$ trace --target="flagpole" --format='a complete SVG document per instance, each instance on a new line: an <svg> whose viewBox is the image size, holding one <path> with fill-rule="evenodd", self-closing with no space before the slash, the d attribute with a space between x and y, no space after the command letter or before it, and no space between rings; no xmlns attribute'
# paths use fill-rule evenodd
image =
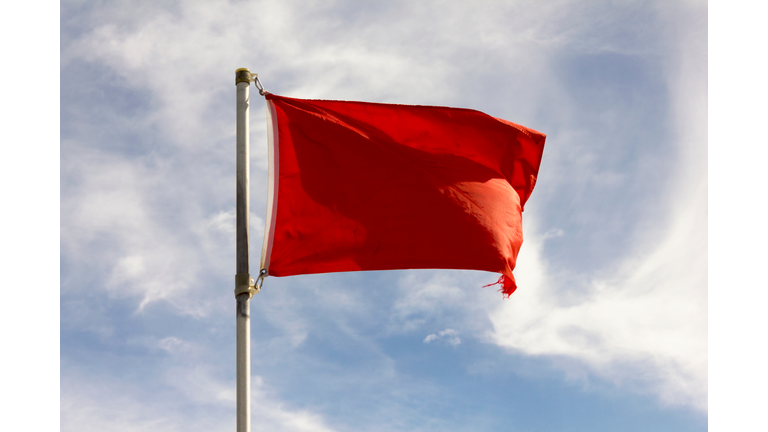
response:
<svg viewBox="0 0 768 432"><path fill-rule="evenodd" d="M251 432L250 396L250 299L256 291L254 287L254 282L249 273L249 115L249 91L252 75L248 69L242 68L236 70L236 215L236 270L235 281L236 315L236 382L237 432Z"/></svg>

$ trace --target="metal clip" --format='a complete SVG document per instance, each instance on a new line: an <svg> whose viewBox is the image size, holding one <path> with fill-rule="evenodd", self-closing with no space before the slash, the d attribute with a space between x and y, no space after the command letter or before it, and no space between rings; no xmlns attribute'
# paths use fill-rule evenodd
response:
<svg viewBox="0 0 768 432"><path fill-rule="evenodd" d="M264 88L259 79L257 74L252 74L252 78L255 86L258 90L260 95L264 96L267 92Z"/></svg>
<svg viewBox="0 0 768 432"><path fill-rule="evenodd" d="M261 269L255 285L255 287L258 293L263 285L264 280L267 275L267 270L265 269Z"/></svg>

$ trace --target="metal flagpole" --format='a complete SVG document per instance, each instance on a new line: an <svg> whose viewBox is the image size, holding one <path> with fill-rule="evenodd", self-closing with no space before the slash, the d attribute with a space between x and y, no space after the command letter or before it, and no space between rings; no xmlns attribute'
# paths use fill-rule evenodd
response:
<svg viewBox="0 0 768 432"><path fill-rule="evenodd" d="M249 272L249 87L255 76L246 67L236 70L236 153L236 265L235 286L236 308L236 370L237 378L236 393L237 415L237 432L250 432L251 417L250 412L250 299L257 290Z"/></svg>

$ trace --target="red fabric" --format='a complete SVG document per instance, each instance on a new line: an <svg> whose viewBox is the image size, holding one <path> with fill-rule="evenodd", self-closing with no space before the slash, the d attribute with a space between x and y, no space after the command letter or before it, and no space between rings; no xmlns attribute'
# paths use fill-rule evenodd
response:
<svg viewBox="0 0 768 432"><path fill-rule="evenodd" d="M534 187L541 160L545 138L542 133L469 109L356 102L296 99L267 94L277 126L275 133L279 148L279 169L272 249L269 258L268 274L274 276L366 270L417 269L471 269L502 273L499 283L504 294L509 295L517 288L512 272L522 241L522 210Z"/></svg>

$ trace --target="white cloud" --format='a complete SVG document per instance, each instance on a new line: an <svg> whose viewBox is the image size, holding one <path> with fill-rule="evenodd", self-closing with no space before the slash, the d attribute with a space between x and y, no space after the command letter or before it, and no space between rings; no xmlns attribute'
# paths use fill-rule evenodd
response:
<svg viewBox="0 0 768 432"><path fill-rule="evenodd" d="M180 312L195 315L207 315L210 290L206 291L206 282L200 278L207 274L235 274L231 264L234 259L234 210L205 210L205 199L190 202L182 198L188 193L181 184L162 170L150 169L152 165L165 164L152 158L129 159L98 149L87 149L73 143L67 145L69 150L63 157L63 175L67 180L62 193L61 241L62 253L78 271L76 277L62 284L62 293L72 293L83 289L82 278L100 277L98 287L115 297L139 297L139 310L155 301L164 300L174 305ZM258 253L264 226L263 218L252 212L251 227L252 254Z"/></svg>
<svg viewBox="0 0 768 432"><path fill-rule="evenodd" d="M584 366L592 373L617 383L657 394L663 403L688 406L707 411L707 298L706 69L706 43L694 38L703 34L692 32L691 37L678 40L680 51L680 63L674 66L668 77L670 87L676 89L673 99L673 109L680 160L675 181L667 187L666 205L658 208L657 226L642 232L644 240L636 242L633 249L625 254L619 266L591 276L589 294L581 298L558 298L572 281L568 276L553 271L542 253L543 241L548 235L536 235L535 217L527 219L525 243L515 271L521 289L489 315L494 327L490 340L501 346L526 355L571 359ZM695 30L702 11L700 7L692 12Z"/></svg>
<svg viewBox="0 0 768 432"><path fill-rule="evenodd" d="M170 387L163 388L161 394L152 394L151 390L143 388L118 380L95 379L88 374L77 374L72 371L62 375L61 396L61 430L65 432L74 431L83 432L108 430L113 431L232 431L235 427L235 383L220 380L211 369L203 364L172 366L164 371L164 380ZM252 423L257 429L275 431L327 432L335 430L328 426L322 416L309 410L289 408L265 383L262 377L254 375L252 379Z"/></svg>
<svg viewBox="0 0 768 432"><path fill-rule="evenodd" d="M159 341L157 344L158 347L170 353L188 352L192 348L190 343L175 337L169 336Z"/></svg>
<svg viewBox="0 0 768 432"><path fill-rule="evenodd" d="M232 236L235 234L236 226L236 220L235 209L231 209L227 210L223 210L209 217L205 222L206 228L210 228L228 235ZM253 213L250 218L254 218Z"/></svg>
<svg viewBox="0 0 768 432"><path fill-rule="evenodd" d="M486 330L489 325L486 312L491 305L495 305L502 296L493 287L481 288L485 285L494 282L498 279L498 275L478 271L421 270L417 271L409 271L399 278L397 285L398 292L388 318L387 333L399 334L423 331L424 326L439 325L455 326L460 323L462 332L476 334Z"/></svg>
<svg viewBox="0 0 768 432"><path fill-rule="evenodd" d="M527 355L540 356L559 356L574 359L587 366L592 373L620 384L656 393L665 403L689 405L706 411L707 401L706 240L701 241L701 223L698 217L688 218L681 214L660 246L648 256L630 256L622 268L609 278L597 278L592 281L592 289L587 298L564 304L555 287L567 286L568 280L550 276L546 263L540 253L540 241L528 235L525 253L521 253L516 275L522 289L490 314L494 329L490 339L499 345ZM691 252L692 247L705 247L702 251Z"/></svg>
<svg viewBox="0 0 768 432"><path fill-rule="evenodd" d="M315 432L329 432L335 429L328 426L321 415L312 412L307 410L292 410L285 407L281 402L277 401L272 393L266 387L263 383L263 378L257 376L252 379L252 406L254 407L251 418L258 419L259 427L268 430L280 431Z"/></svg>
<svg viewBox="0 0 768 432"><path fill-rule="evenodd" d="M149 406L144 406L133 399L127 398L118 391L113 392L107 391L97 392L92 389L71 392L62 385L60 413L60 426L62 432L84 432L109 430L117 432L142 431L162 431L195 430L183 427L166 413L157 412L156 408Z"/></svg>
<svg viewBox="0 0 768 432"><path fill-rule="evenodd" d="M561 237L565 235L565 233L562 229L558 228L552 228L545 232L542 238L544 240L551 238Z"/></svg>
<svg viewBox="0 0 768 432"><path fill-rule="evenodd" d="M445 342L453 346L457 346L461 343L461 339L458 336L458 332L455 330L449 328L442 331L438 332L438 334L430 334L422 341L427 344L437 340L445 340Z"/></svg>

